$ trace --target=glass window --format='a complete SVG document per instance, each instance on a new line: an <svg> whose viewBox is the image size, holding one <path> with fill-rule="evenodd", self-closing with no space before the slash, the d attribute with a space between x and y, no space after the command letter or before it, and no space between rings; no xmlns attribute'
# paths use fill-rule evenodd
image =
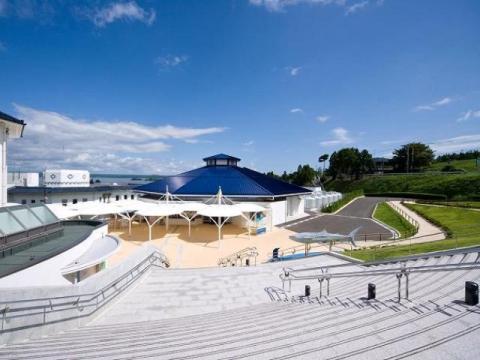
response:
<svg viewBox="0 0 480 360"><path fill-rule="evenodd" d="M131 198L133 201L134 199L134 195L132 193Z"/></svg>
<svg viewBox="0 0 480 360"><path fill-rule="evenodd" d="M68 199L62 199L62 204L63 206L67 206L68 203Z"/></svg>
<svg viewBox="0 0 480 360"><path fill-rule="evenodd" d="M36 203L36 201L37 200L33 199L31 201L32 204Z"/></svg>
<svg viewBox="0 0 480 360"><path fill-rule="evenodd" d="M42 225L42 222L30 211L28 207L13 208L13 206L10 210L17 219L28 229L37 227Z"/></svg>
<svg viewBox="0 0 480 360"><path fill-rule="evenodd" d="M78 202L78 200L77 199L73 199L72 202L72 204L77 204Z"/></svg>
<svg viewBox="0 0 480 360"><path fill-rule="evenodd" d="M87 198L83 198L82 201L82 202L86 202L89 200Z"/></svg>
<svg viewBox="0 0 480 360"><path fill-rule="evenodd" d="M119 201L120 197L121 196L117 195L115 197L116 201Z"/></svg>
<svg viewBox="0 0 480 360"><path fill-rule="evenodd" d="M124 195L124 199L127 200L128 199L128 195Z"/></svg>
<svg viewBox="0 0 480 360"><path fill-rule="evenodd" d="M43 224L47 224L56 222L58 220L56 217L46 206L42 205L37 205L35 206L31 206L30 209L43 223Z"/></svg>
<svg viewBox="0 0 480 360"><path fill-rule="evenodd" d="M8 212L4 209L3 211L0 211L0 231L4 234L6 235L18 232L25 230L23 226Z"/></svg>
<svg viewBox="0 0 480 360"><path fill-rule="evenodd" d="M21 204L25 205L26 203L27 205L27 200L26 199L22 199L21 202Z"/></svg>

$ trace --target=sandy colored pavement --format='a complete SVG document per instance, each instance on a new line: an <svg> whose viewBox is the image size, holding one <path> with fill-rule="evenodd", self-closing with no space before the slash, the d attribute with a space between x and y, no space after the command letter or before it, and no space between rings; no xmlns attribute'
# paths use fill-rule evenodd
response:
<svg viewBox="0 0 480 360"><path fill-rule="evenodd" d="M188 226L170 226L167 234L164 225L156 225L153 229L152 243L158 247L169 259L172 267L177 268L184 268L217 266L218 259L248 247L256 247L259 253L258 262L266 262L271 256L274 247L285 248L301 245L289 239L289 235L295 233L285 229L275 228L271 231L260 235L252 235L250 239L246 231L234 225L228 224L224 227L222 241L218 242L218 235L216 226L208 224L203 224L192 227L191 237L188 236ZM132 235L128 234L128 228L110 228L110 233L122 239L120 249L108 261L110 266L114 265L126 257L136 248L148 240L148 229L145 223L132 225Z"/></svg>
<svg viewBox="0 0 480 360"><path fill-rule="evenodd" d="M222 231L222 240L218 242L218 234L216 226L209 224L204 224L193 226L191 236L188 236L188 227L180 225L171 225L166 233L165 225L155 225L152 234L152 243L169 258L172 268L189 268L217 266L218 260L222 257L228 256L247 247L256 247L259 254L257 262L264 262L271 258L272 250L277 247L283 249L296 247L296 253L302 252L303 246L297 242L290 240L289 236L299 231L320 231L314 227L328 217L324 216L308 218L291 228L296 232L283 228L274 228L265 234L248 236L247 231L232 224L225 225ZM398 201L391 201L419 223L418 233L412 238L402 240L370 241L357 241L357 247L366 247L382 245L401 245L440 240L446 238L441 229L433 225L414 212L404 206ZM132 234L129 236L127 226L109 226L110 233L121 239L120 249L108 260L109 266L115 265L130 254L139 246L148 241L148 229L145 223L137 223L132 226ZM346 228L354 226L351 222L359 219L340 216L341 224ZM333 250L340 251L351 248L350 244L337 243ZM312 245L312 251L323 251L328 250L328 245ZM291 255L291 251L284 254ZM314 229L310 229L313 225Z"/></svg>

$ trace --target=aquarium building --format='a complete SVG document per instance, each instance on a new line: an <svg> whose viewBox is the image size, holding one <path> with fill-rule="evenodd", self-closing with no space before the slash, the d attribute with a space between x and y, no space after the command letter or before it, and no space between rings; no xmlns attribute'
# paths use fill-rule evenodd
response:
<svg viewBox="0 0 480 360"><path fill-rule="evenodd" d="M237 203L254 203L261 206L267 210L267 224L277 225L306 216L304 209L304 197L312 192L311 190L279 180L253 170L237 165L242 159L224 154L219 154L203 158L205 166L173 176L167 176L157 181L137 187L133 190L142 193L147 197L159 198L168 193L184 201L195 201L206 202L221 191L222 195Z"/></svg>

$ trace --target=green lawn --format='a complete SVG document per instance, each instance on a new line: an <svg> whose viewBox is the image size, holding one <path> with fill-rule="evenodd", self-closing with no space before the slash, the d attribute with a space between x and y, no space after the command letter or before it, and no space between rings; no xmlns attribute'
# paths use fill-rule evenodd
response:
<svg viewBox="0 0 480 360"><path fill-rule="evenodd" d="M383 202L378 204L374 213L374 218L386 224L395 229L399 233L402 238L413 236L416 232L416 228L385 202Z"/></svg>
<svg viewBox="0 0 480 360"><path fill-rule="evenodd" d="M325 185L328 190L338 191L343 193L350 192L357 190L362 190L366 193L403 192L418 193L422 193L446 195L449 199L461 197L465 198L473 196L480 196L480 172L474 172L462 174L454 174L432 173L426 173L407 175L384 175L368 176L363 179L355 181L345 180L334 180Z"/></svg>
<svg viewBox="0 0 480 360"><path fill-rule="evenodd" d="M476 167L476 163L475 159L472 159L468 160L453 160L449 162L436 162L431 165L428 169L428 170L435 171L441 171L443 167L449 165L453 166L457 169L462 169L468 172L479 172L480 168Z"/></svg>
<svg viewBox="0 0 480 360"><path fill-rule="evenodd" d="M480 211L461 208L445 207L434 206L415 204L408 204L408 207L415 211L427 219L441 227L448 233L448 238L444 240L418 244L395 246L394 245L349 251L345 251L345 255L351 256L358 259L366 261L371 261L398 257L428 252L446 250L458 247L480 245Z"/></svg>
<svg viewBox="0 0 480 360"><path fill-rule="evenodd" d="M429 200L424 201L420 200L419 202L417 199L417 203L431 204L436 205L445 206L458 207L467 208L480 209L480 201L427 201Z"/></svg>

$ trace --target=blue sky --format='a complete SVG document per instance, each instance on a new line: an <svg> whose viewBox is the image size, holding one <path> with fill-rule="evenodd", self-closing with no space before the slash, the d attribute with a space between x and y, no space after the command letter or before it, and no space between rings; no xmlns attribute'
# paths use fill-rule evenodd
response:
<svg viewBox="0 0 480 360"><path fill-rule="evenodd" d="M241 157L243 165L262 171L291 171L300 163L316 164L318 156L346 146L366 147L376 156L388 155L397 146L408 141L422 141L430 144L438 153L480 148L480 2L456 0L337 0L81 1L0 0L0 110L25 119L28 124L23 139L12 141L9 148L10 169L41 170L47 167L77 168L110 173L176 173L202 164L201 157L221 152Z"/></svg>

